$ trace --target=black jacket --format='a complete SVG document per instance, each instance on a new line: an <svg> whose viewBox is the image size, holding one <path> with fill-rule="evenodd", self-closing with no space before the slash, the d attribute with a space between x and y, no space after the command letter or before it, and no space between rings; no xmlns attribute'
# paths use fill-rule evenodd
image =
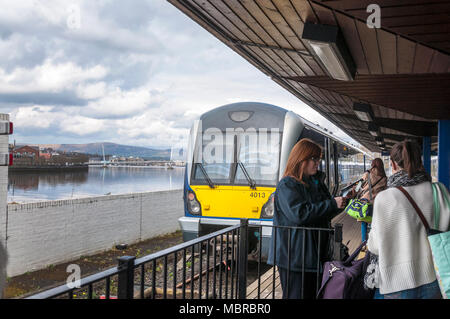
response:
<svg viewBox="0 0 450 319"><path fill-rule="evenodd" d="M335 201L330 194L327 187L324 183L325 173L319 172L315 175L304 179L305 185L290 177L285 177L279 181L275 192L273 226L280 226L311 227L320 228L331 228L331 221L340 211L337 206ZM318 231L308 231L303 235L304 230L296 229L291 229L290 256L290 270L295 271L302 271L303 247L303 236L305 236L305 254L304 258L305 262L304 266L306 271L317 271L318 244L319 236ZM275 228L273 228L271 243L269 249L268 264L275 265L287 269L288 265L288 229L277 228L275 237ZM329 256L330 232L320 231L320 261L319 268L322 269L322 264ZM274 248L276 251L276 261L274 264ZM274 247L274 243L276 237L276 247Z"/></svg>

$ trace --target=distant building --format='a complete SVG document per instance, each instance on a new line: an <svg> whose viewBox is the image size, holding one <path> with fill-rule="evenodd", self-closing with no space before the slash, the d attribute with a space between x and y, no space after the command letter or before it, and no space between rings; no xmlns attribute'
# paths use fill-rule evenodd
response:
<svg viewBox="0 0 450 319"><path fill-rule="evenodd" d="M89 159L89 163L97 163L102 161L104 159L100 157L90 157Z"/></svg>
<svg viewBox="0 0 450 319"><path fill-rule="evenodd" d="M31 158L38 159L40 155L39 147L25 146L17 148L16 147L13 151L14 157L27 157Z"/></svg>
<svg viewBox="0 0 450 319"><path fill-rule="evenodd" d="M119 156L119 157L115 155L113 156L112 156L110 161L113 163L118 163L137 162L141 162L145 161L143 158L130 156L129 157Z"/></svg>
<svg viewBox="0 0 450 319"><path fill-rule="evenodd" d="M48 160L51 159L53 150L51 149L42 149L41 151L40 149L39 156L41 158L43 158Z"/></svg>

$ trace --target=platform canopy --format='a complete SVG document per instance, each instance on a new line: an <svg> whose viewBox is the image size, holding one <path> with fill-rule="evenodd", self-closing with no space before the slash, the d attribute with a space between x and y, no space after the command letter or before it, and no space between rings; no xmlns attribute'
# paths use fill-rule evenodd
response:
<svg viewBox="0 0 450 319"><path fill-rule="evenodd" d="M425 136L431 136L432 151L437 148L438 120L450 120L450 1L401 0L224 0L167 0L280 85L317 111L371 151L387 150L396 142L408 137L420 141ZM367 10L370 4L377 4L380 9L379 28L370 28L367 23L368 19L374 25L377 11ZM343 72L333 62L333 57L343 64L347 79L339 80L332 76L334 66L336 75ZM344 47L341 51L334 38L333 30L337 30ZM322 26L322 30L315 27Z"/></svg>

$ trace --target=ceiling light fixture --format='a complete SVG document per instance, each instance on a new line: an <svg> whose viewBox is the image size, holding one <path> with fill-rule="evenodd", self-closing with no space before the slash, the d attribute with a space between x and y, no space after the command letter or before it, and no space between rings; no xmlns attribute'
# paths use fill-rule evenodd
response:
<svg viewBox="0 0 450 319"><path fill-rule="evenodd" d="M379 127L372 123L369 123L368 128L369 132L372 136L376 137L380 135L379 132Z"/></svg>
<svg viewBox="0 0 450 319"><path fill-rule="evenodd" d="M374 115L370 104L358 103L355 102L353 105L353 110L358 118L363 121L370 122L372 122L374 119Z"/></svg>
<svg viewBox="0 0 450 319"><path fill-rule="evenodd" d="M356 73L356 66L354 62L341 32L337 26L305 23L302 36L310 50L310 51L317 59L326 71L330 77L338 80L347 81L353 80Z"/></svg>

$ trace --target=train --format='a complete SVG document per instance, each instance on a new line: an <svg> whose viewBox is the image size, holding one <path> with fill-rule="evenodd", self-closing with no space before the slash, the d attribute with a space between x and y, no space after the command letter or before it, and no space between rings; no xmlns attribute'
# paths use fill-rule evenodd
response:
<svg viewBox="0 0 450 319"><path fill-rule="evenodd" d="M250 232L249 250L253 250L260 246L256 244L261 240L262 256L266 258L271 236L271 227L264 227L272 224L274 194L278 181L282 178L291 149L301 138L309 138L322 146L323 154L319 169L326 173L326 183L332 195L336 196L342 189L360 179L363 174L370 155L357 147L348 143L337 137L327 130L310 122L293 112L274 105L256 102L241 102L221 106L203 114L193 124L190 131L186 161L183 196L184 204L184 215L179 220L184 242L239 223L241 218L249 219L249 225L259 225L263 231Z"/></svg>

